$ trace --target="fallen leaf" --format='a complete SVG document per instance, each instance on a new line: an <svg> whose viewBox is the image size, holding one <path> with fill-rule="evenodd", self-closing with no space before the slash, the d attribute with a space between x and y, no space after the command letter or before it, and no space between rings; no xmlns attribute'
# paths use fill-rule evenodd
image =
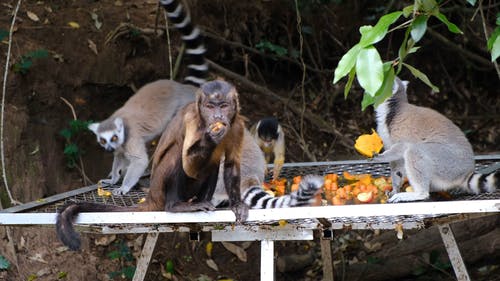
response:
<svg viewBox="0 0 500 281"><path fill-rule="evenodd" d="M221 242L224 247L230 252L237 256L238 258L239 259L244 262L247 262L247 255L246 251L242 248L232 243L226 242Z"/></svg>
<svg viewBox="0 0 500 281"><path fill-rule="evenodd" d="M69 24L68 25L72 28L76 29L80 28L80 26L77 22L71 21L67 23Z"/></svg>
<svg viewBox="0 0 500 281"><path fill-rule="evenodd" d="M397 238L400 240L404 239L403 238L403 229L402 224L397 224L395 228L395 229L397 232Z"/></svg>
<svg viewBox="0 0 500 281"><path fill-rule="evenodd" d="M30 11L27 11L27 15L32 21L37 22L40 20L38 16L34 13Z"/></svg>
<svg viewBox="0 0 500 281"><path fill-rule="evenodd" d="M207 266L214 270L215 271L219 271L219 270L217 265L213 259L207 259L206 262Z"/></svg>
<svg viewBox="0 0 500 281"><path fill-rule="evenodd" d="M42 254L38 253L33 256L29 257L28 259L39 262L47 264L49 263L47 261L43 259Z"/></svg>
<svg viewBox="0 0 500 281"><path fill-rule="evenodd" d="M94 244L100 246L107 246L111 244L112 242L116 240L116 235L112 234L113 235L99 235L98 238L95 239Z"/></svg>
<svg viewBox="0 0 500 281"><path fill-rule="evenodd" d="M88 47L93 51L95 55L98 55L97 47L95 43L92 40L88 39Z"/></svg>
<svg viewBox="0 0 500 281"><path fill-rule="evenodd" d="M206 246L206 253L208 257L211 257L212 256L213 244L212 242L208 242Z"/></svg>

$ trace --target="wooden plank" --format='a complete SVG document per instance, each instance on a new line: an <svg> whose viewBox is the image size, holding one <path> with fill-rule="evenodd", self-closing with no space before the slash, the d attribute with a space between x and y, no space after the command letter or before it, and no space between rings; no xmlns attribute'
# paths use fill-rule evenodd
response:
<svg viewBox="0 0 500 281"><path fill-rule="evenodd" d="M148 234L140 256L138 260L136 270L133 277L132 281L143 281L146 275L151 259L151 258L155 248L159 234L160 233L154 232Z"/></svg>
<svg viewBox="0 0 500 281"><path fill-rule="evenodd" d="M458 281L469 281L471 280L468 273L464 262L457 244L452 230L449 224L445 224L443 225L439 225L438 228L440 233L447 252L451 263Z"/></svg>

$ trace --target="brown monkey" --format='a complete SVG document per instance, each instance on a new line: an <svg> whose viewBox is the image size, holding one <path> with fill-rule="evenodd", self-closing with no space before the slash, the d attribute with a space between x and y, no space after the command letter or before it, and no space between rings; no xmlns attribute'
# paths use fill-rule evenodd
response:
<svg viewBox="0 0 500 281"><path fill-rule="evenodd" d="M153 167L151 177L151 187L145 202L135 207L122 207L85 202L69 204L60 210L57 219L56 228L59 239L72 250L77 250L80 246L79 234L73 228L72 221L79 212L134 211L157 211L164 210L174 212L206 210L213 210L214 206L211 202L218 179L223 182L231 208L234 212L238 222L243 221L247 218L249 206L257 208L271 208L308 205L322 184L322 177L308 177L295 193L277 198L273 198L263 191L260 185L264 177L264 162L263 155L244 125L244 119L239 113L238 94L233 86L223 81L214 81L203 84L197 92L196 101L185 106L171 121L162 135L153 157ZM242 182L240 173L242 168L244 177ZM243 203L243 197L248 204Z"/></svg>
<svg viewBox="0 0 500 281"><path fill-rule="evenodd" d="M217 80L203 84L198 92L195 103L187 105L181 114L183 118L175 118L162 136L159 142L153 158L150 199L155 201L155 207L164 202L164 210L169 211L187 211L210 210L215 208L210 202L216 186L221 158L225 157L223 179L226 191L229 196L231 208L235 213L238 222L246 219L248 208L241 200L240 187L240 164L245 126L244 119L239 113L238 95L234 86L221 80Z"/></svg>
<svg viewBox="0 0 500 281"><path fill-rule="evenodd" d="M240 160L245 128L243 118L239 113L239 106L238 95L235 88L227 82L217 80L203 84L197 92L195 102L188 104L177 114L173 118L160 138L157 148L153 156L153 163L150 190L145 202L135 207L123 207L83 202L70 204L62 208L58 214L56 225L57 234L61 241L71 249L75 250L80 248L79 234L73 230L72 221L79 212L118 211L157 211L162 210L174 212L189 211L212 210L216 208L210 202L216 186L221 158L225 157L223 177L224 185L229 198L231 208L235 213L238 222L245 220L248 214L248 206L242 202L240 191Z"/></svg>

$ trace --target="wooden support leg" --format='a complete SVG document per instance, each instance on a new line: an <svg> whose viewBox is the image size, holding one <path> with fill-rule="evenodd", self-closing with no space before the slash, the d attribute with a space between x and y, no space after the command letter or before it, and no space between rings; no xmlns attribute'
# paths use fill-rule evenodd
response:
<svg viewBox="0 0 500 281"><path fill-rule="evenodd" d="M321 251L323 266L323 280L328 281L332 281L334 280L333 267L332 255L331 246L331 240L328 239L320 238Z"/></svg>
<svg viewBox="0 0 500 281"><path fill-rule="evenodd" d="M275 278L274 273L274 241L272 240L262 240L261 243L261 276L260 280L263 281L274 281Z"/></svg>
<svg viewBox="0 0 500 281"><path fill-rule="evenodd" d="M159 234L158 232L151 232L153 233L148 233L146 239L144 246L138 261L136 270L133 278L132 281L143 281L145 277L149 264L151 260L152 254L154 250Z"/></svg>
<svg viewBox="0 0 500 281"><path fill-rule="evenodd" d="M456 275L458 281L469 281L471 280L468 273L461 255L453 233L451 228L449 224L442 225L438 225L439 231L448 254L450 260Z"/></svg>

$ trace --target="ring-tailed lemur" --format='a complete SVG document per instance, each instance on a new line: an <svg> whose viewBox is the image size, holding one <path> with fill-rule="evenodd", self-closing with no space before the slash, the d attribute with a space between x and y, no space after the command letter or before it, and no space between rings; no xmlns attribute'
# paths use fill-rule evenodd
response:
<svg viewBox="0 0 500 281"><path fill-rule="evenodd" d="M376 108L377 131L383 141L386 151L373 159L390 163L393 186L393 193L388 202L393 202L423 200L429 198L429 192L443 191L458 187L470 193L492 192L500 188L500 170L487 174L479 174L474 172L474 155L471 145L462 131L450 120L433 109L417 106L409 103L406 92L408 83L396 77L393 88L393 95ZM404 177L408 178L410 184L415 192L398 193Z"/></svg>
<svg viewBox="0 0 500 281"><path fill-rule="evenodd" d="M206 51L201 34L199 29L193 25L181 2L174 0L161 0L160 3L166 11L168 19L173 22L175 27L179 30L186 45L186 51L188 62L188 74L184 80L184 84L170 80L159 80L148 84L139 89L125 104L105 120L97 123L90 124L88 128L96 135L98 143L108 151L114 151L114 157L110 179L101 180L106 184L116 184L123 175L123 181L120 188L112 191L116 194L126 194L138 181L148 166L149 160L145 144L161 134L174 115L183 107L194 100L196 88L204 82L208 72L208 66L204 56Z"/></svg>

